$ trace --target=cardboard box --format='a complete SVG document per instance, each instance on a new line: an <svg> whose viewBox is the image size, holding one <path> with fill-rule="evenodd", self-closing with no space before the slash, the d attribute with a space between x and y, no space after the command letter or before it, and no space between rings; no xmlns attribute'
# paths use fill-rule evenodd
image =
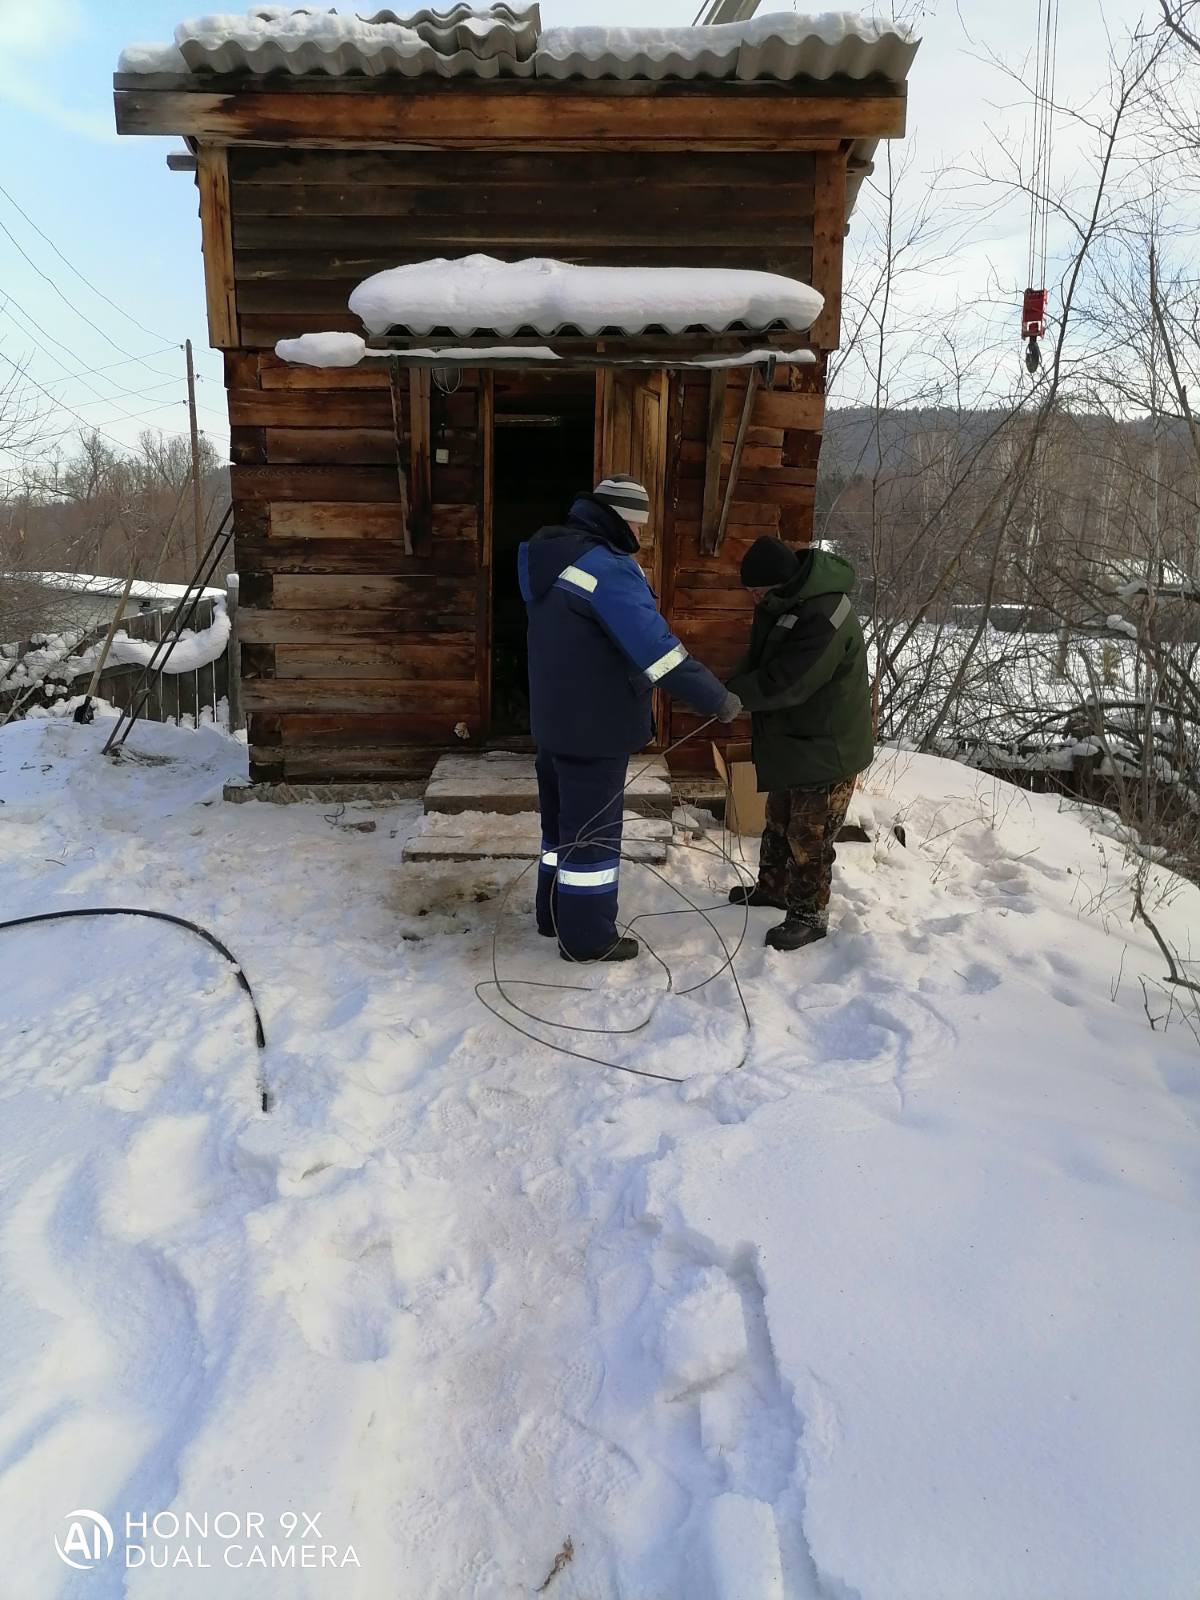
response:
<svg viewBox="0 0 1200 1600"><path fill-rule="evenodd" d="M719 777L726 787L727 799L726 822L730 831L749 837L760 837L765 827L766 795L758 792L756 772L751 757L751 745L747 743L729 745L724 756L716 745L712 746L714 765Z"/></svg>

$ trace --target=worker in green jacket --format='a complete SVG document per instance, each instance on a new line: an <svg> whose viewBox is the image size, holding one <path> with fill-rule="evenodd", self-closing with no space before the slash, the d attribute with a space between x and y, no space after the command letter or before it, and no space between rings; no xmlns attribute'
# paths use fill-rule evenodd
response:
<svg viewBox="0 0 1200 1600"><path fill-rule="evenodd" d="M778 950L795 950L826 936L835 839L844 821L858 775L873 757L873 725L866 650L862 629L849 596L856 580L853 566L841 557L818 549L796 551L775 538L761 537L751 546L741 564L741 581L757 600L748 653L727 683L752 715L753 757L760 791L768 794L757 884L730 890L731 903L775 907L786 912L785 921L767 931L766 944Z"/></svg>

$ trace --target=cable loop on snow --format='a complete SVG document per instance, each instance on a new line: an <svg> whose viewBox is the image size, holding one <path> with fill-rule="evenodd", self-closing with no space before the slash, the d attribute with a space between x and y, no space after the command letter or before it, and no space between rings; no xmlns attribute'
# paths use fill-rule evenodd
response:
<svg viewBox="0 0 1200 1600"><path fill-rule="evenodd" d="M475 985L476 996L490 1013L525 1038L574 1059L656 1081L681 1084L685 1079L600 1058L543 1038L506 1016L484 991L494 990L506 1006L531 1022L571 1032L617 1037L634 1035L650 1025L663 999L674 992L678 998L698 992L728 971L737 993L745 1028L745 1045L733 1071L745 1066L752 1027L748 1008L734 965L748 932L749 905L744 906L742 929L732 951L711 916L723 905L706 908L695 904L686 893L648 862L640 861L618 849L619 860L644 868L685 903L686 911L639 912L621 930L629 935L638 924L653 917L694 914L700 916L716 938L725 958L718 970L687 989L675 991L672 971L643 933L641 942L666 975L666 987L653 1002L647 1017L629 1027L594 1027L547 1018L518 1003L507 990L516 986L580 993L598 992L585 985L500 977L498 954L499 934L515 890L538 863L538 857L526 864L504 891L493 930L491 950L492 978ZM574 843L556 848L560 870L574 852L598 841L593 830L604 808L587 821ZM723 843L720 850L703 850L752 882L753 874L734 860ZM663 755L668 756L689 740L704 732L717 719L711 718L670 745ZM650 761L626 780L622 795L651 767Z"/></svg>
<svg viewBox="0 0 1200 1600"><path fill-rule="evenodd" d="M240 962L220 940L205 928L185 918L166 912L141 908L115 907L96 907L67 909L0 921L0 930L75 918L112 916L143 917L175 925L195 933L221 954L232 967L236 981L248 998L253 1012L257 1047L263 1051L266 1047L265 1031L258 1006L249 981ZM269 1091L260 1072L258 1083L261 1108L265 1113L271 1108Z"/></svg>

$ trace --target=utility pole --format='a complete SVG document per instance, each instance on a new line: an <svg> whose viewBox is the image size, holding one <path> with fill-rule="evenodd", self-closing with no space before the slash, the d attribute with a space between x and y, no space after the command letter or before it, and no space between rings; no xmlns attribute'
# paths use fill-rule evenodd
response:
<svg viewBox="0 0 1200 1600"><path fill-rule="evenodd" d="M195 558L198 568L203 554L203 523L198 432L192 343L190 337L186 342L186 355L189 415L190 421Z"/></svg>

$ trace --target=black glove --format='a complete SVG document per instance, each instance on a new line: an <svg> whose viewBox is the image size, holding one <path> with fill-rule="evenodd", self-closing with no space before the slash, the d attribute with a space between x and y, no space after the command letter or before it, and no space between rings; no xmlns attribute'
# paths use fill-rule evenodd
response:
<svg viewBox="0 0 1200 1600"><path fill-rule="evenodd" d="M716 714L719 721L723 723L731 723L743 712L743 704L741 700L734 692L727 690L725 698Z"/></svg>

